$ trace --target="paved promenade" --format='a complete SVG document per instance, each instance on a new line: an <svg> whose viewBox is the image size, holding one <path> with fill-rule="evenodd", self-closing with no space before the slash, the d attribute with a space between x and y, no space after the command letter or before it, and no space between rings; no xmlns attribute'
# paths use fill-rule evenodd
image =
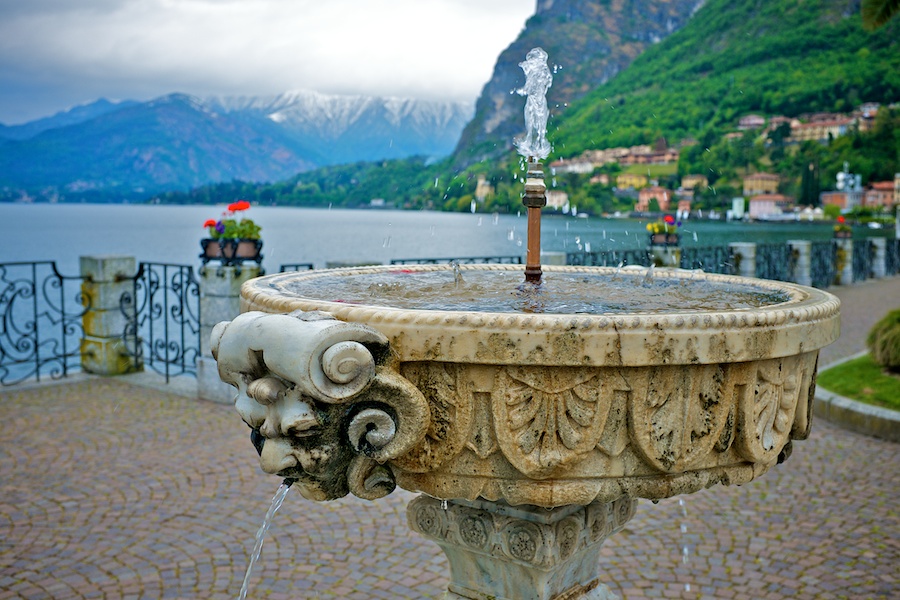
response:
<svg viewBox="0 0 900 600"><path fill-rule="evenodd" d="M238 596L254 537L279 482L261 473L246 428L231 408L132 385L128 379L85 378L61 384L0 391L0 599L135 598L233 599ZM852 599L900 597L900 445L847 432L817 420L810 440L796 443L792 457L760 479L740 487L719 487L654 505L642 500L635 518L603 547L603 581L623 598ZM447 564L436 545L410 532L405 525L405 505L414 495L401 491L372 504L351 497L326 504L311 503L290 492L269 535L248 597L264 599L439 598L446 584ZM859 351L868 326L900 301L900 278L836 289L845 302L843 339L821 355L823 365Z"/></svg>

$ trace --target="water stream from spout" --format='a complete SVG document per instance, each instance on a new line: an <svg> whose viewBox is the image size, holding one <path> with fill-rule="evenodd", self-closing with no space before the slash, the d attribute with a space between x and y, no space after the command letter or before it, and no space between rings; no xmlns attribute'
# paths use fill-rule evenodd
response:
<svg viewBox="0 0 900 600"><path fill-rule="evenodd" d="M285 479L278 489L266 514L262 525L257 532L255 544L242 585L239 596L239 600L245 600L248 592L250 579L255 565L261 555L263 543L267 532L271 525L275 514L281 506L293 482L291 479Z"/></svg>

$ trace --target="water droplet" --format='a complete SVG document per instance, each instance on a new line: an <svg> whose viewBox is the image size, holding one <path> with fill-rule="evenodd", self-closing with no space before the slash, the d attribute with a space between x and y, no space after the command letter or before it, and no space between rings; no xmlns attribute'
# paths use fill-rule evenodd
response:
<svg viewBox="0 0 900 600"><path fill-rule="evenodd" d="M446 511L447 509L448 511L448 501L445 499L441 501L441 509ZM458 264L457 264L455 268L458 268Z"/></svg>

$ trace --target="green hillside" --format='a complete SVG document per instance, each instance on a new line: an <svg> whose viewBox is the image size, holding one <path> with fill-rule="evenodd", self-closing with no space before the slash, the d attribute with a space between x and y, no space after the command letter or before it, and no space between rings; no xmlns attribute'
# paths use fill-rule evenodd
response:
<svg viewBox="0 0 900 600"><path fill-rule="evenodd" d="M890 102L900 100L900 23L897 19L873 33L863 30L857 4L841 0L741 0L710 0L684 28L642 54L629 68L608 83L597 88L559 117L554 137L558 154L569 157L586 149L649 143L662 136L672 143L691 136L700 139L709 132L717 134L735 127L740 116L750 113L791 116L818 111L846 112L863 102Z"/></svg>

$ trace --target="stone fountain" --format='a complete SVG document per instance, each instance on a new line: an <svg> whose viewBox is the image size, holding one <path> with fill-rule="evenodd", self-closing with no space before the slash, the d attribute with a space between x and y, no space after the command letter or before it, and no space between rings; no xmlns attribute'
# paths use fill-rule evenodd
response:
<svg viewBox="0 0 900 600"><path fill-rule="evenodd" d="M305 498L321 501L352 495L375 501L399 487L422 494L408 505L408 526L439 544L448 558L451 571L447 598L486 599L602 599L615 597L599 580L599 546L633 517L638 498L657 500L714 486L747 483L789 456L792 440L808 437L819 350L839 337L839 300L826 292L793 284L666 269L655 271L580 267L546 267L524 290L506 282L522 272L509 265L356 268L279 274L249 281L242 287L242 315L214 327L211 344L221 378L237 388L236 408L249 427L264 471L292 480ZM601 300L605 289L617 286L638 303L568 311L567 290L585 288ZM662 298L703 287L704 301L679 300L666 307L642 308L641 297L662 289ZM495 306L487 281L496 279L519 310Z"/></svg>

